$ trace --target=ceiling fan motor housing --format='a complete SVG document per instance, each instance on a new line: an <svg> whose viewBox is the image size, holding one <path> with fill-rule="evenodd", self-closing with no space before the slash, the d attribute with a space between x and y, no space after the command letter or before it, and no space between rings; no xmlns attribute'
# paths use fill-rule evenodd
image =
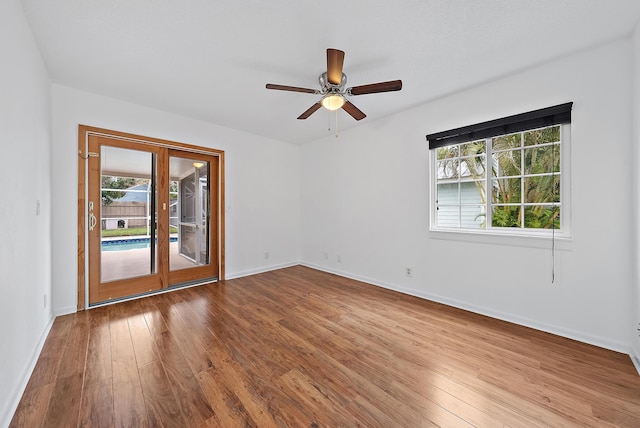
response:
<svg viewBox="0 0 640 428"><path fill-rule="evenodd" d="M335 85L329 82L326 71L319 76L319 83L322 89L322 94L344 94L344 89L346 85L347 79L346 74L342 73L341 81L339 85Z"/></svg>

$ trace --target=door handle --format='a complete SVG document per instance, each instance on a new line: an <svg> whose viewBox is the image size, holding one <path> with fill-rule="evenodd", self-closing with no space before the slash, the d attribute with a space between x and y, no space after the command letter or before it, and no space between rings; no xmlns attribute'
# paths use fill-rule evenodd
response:
<svg viewBox="0 0 640 428"><path fill-rule="evenodd" d="M89 201L88 203L89 217L89 231L93 231L97 223L97 219L93 213L94 208L94 204L93 201Z"/></svg>
<svg viewBox="0 0 640 428"><path fill-rule="evenodd" d="M93 231L97 223L97 219L95 215L92 213L90 213L89 216L89 231Z"/></svg>

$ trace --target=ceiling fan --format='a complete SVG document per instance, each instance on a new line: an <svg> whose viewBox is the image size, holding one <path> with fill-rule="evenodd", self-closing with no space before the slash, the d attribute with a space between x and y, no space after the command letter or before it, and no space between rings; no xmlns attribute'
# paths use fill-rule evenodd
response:
<svg viewBox="0 0 640 428"><path fill-rule="evenodd" d="M306 93L322 95L321 99L300 115L297 119L301 120L306 119L317 110L322 107L332 111L341 108L358 121L366 117L364 113L348 100L347 97L368 94L393 91L398 91L402 89L402 80L397 80L389 81L345 88L347 79L343 72L344 52L340 50L329 48L327 51L327 71L321 74L319 77L320 90L273 84L265 84L268 89Z"/></svg>

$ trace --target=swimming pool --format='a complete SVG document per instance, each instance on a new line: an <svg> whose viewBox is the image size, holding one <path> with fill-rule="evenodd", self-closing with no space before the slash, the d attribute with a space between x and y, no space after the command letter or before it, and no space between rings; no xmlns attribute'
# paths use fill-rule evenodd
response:
<svg viewBox="0 0 640 428"><path fill-rule="evenodd" d="M134 249L141 249L150 247L150 237L144 238L130 238L118 239L102 241L101 247L103 251L122 251ZM177 242L177 237L170 237L170 242Z"/></svg>

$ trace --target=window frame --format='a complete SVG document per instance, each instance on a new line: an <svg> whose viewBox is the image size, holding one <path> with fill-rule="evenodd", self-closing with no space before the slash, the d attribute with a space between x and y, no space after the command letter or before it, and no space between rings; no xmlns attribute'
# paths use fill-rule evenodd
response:
<svg viewBox="0 0 640 428"><path fill-rule="evenodd" d="M438 170L437 147L429 149L430 211L430 225L429 230L432 237L448 239L454 236L484 236L541 238L545 241L549 238L567 239L571 238L571 169L570 165L571 153L571 123L561 123L556 125L540 126L534 126L521 132L554 126L560 126L560 202L560 229L528 229L524 227L513 228L509 227L497 227L491 226L492 222L492 177L491 168L486 167L484 178L486 189L486 200L484 209L486 213L486 225L484 229L466 228L448 228L437 226L437 187L438 183L437 174ZM461 145L473 141L485 140L485 157L488 163L493 153L491 141L495 137L514 134L514 131L484 138L478 138L464 142L457 142L456 145ZM524 178L527 174L523 172L520 177ZM525 206L522 200L519 205Z"/></svg>

